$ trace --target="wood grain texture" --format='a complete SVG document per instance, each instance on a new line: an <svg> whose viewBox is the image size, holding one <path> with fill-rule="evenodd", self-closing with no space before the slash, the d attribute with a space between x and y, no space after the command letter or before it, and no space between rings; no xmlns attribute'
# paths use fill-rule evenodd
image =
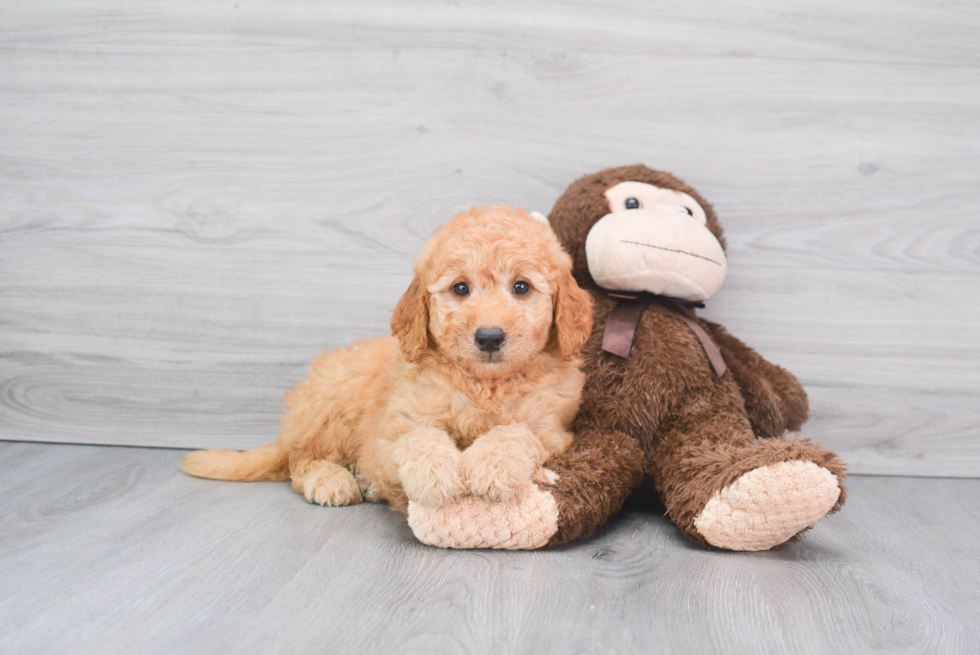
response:
<svg viewBox="0 0 980 655"><path fill-rule="evenodd" d="M0 436L6 439L170 446L251 447L274 439L281 398L318 351L386 332L388 312L410 280L409 264L433 228L469 205L503 201L545 211L576 176L612 165L642 162L679 173L714 203L729 234L730 277L705 314L801 377L811 394L813 412L805 433L839 451L857 473L980 476L980 337L980 106L980 8L974 3L816 3L808 7L768 2L672 6L643 2L584 3L118 2L88 3L5 1L0 9Z"/></svg>
<svg viewBox="0 0 980 655"><path fill-rule="evenodd" d="M660 511L634 503L594 537L546 552L443 551L418 544L400 516L379 505L327 508L309 505L284 483L226 483L189 478L178 471L181 451L0 442L0 650L4 653L143 653L194 654L251 652L468 653L971 653L980 641L980 565L974 550L980 535L980 480L854 476L850 481L851 499L842 513L822 521L800 544L767 553L712 553L685 541Z"/></svg>

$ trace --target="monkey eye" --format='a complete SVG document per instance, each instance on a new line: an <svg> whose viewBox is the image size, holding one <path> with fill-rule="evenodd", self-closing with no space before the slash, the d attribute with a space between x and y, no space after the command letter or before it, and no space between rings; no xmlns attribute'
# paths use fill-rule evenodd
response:
<svg viewBox="0 0 980 655"><path fill-rule="evenodd" d="M513 292L518 295L524 295L530 290L530 286L527 282L523 281L519 281L515 283L513 288Z"/></svg>
<svg viewBox="0 0 980 655"><path fill-rule="evenodd" d="M693 217L693 211L688 207L685 206L682 208L686 211L689 216Z"/></svg>
<svg viewBox="0 0 980 655"><path fill-rule="evenodd" d="M625 200L625 207L627 210L632 209L638 209L640 206L638 199L632 197Z"/></svg>
<svg viewBox="0 0 980 655"><path fill-rule="evenodd" d="M452 290L454 294L460 297L466 297L469 293L469 289L468 285L464 282L460 282L453 286Z"/></svg>

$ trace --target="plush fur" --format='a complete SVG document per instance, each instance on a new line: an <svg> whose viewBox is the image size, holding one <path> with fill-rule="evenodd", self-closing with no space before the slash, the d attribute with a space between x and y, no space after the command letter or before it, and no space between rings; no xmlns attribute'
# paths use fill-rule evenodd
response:
<svg viewBox="0 0 980 655"><path fill-rule="evenodd" d="M584 246L591 227L611 210L604 192L620 182L635 181L687 193L705 209L708 228L724 248L724 233L713 208L694 189L672 175L639 165L610 169L580 178L560 197L549 217L550 224L573 259L576 280L595 300L594 330L582 350L587 377L580 411L572 428L578 436L568 450L546 463L560 478L550 490L559 514L557 529L547 542L551 546L594 533L642 483L657 491L668 514L686 536L706 546L742 550L776 547L796 539L827 511L834 512L845 503L844 465L835 454L806 439L786 436L787 431L798 431L808 415L807 395L793 374L769 362L717 324L696 319L712 335L729 368L721 378L713 370L698 339L677 315L653 301L638 323L628 359L602 351L603 330L617 300L610 297L592 280ZM452 508L442 508L427 521L441 523L452 517ZM816 465L820 475L807 476L807 462ZM811 507L811 498L821 498L822 507ZM707 519L697 519L710 503ZM452 540L442 537L440 545L452 545Z"/></svg>
<svg viewBox="0 0 980 655"><path fill-rule="evenodd" d="M244 453L222 450L197 451L184 457L182 469L193 476L228 480L291 480L295 490L320 505L347 505L364 499L389 502L394 509L405 512L410 501L426 507L444 505L464 493L495 501L508 499L530 488L533 479L554 480L541 466L548 457L563 452L572 439L568 429L578 408L582 383L580 350L591 331L591 297L577 286L571 274L571 262L549 228L515 207L497 206L463 212L434 234L416 265L414 279L392 314L392 336L368 341L321 355L311 366L309 378L286 395L287 406L278 441ZM502 328L506 338L500 350L486 351L477 346L474 333L481 328ZM527 292L516 293L516 282L528 283ZM462 282L468 293L458 293Z"/></svg>

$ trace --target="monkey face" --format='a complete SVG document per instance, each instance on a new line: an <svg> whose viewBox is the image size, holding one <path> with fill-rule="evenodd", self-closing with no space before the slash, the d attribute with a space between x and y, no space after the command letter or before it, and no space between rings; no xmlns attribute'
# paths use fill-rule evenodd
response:
<svg viewBox="0 0 980 655"><path fill-rule="evenodd" d="M609 290L644 291L692 301L704 301L720 288L727 270L727 263L722 245L709 228L706 211L692 196L684 192L635 181L623 181L607 189L604 194L609 211L592 226L586 238L585 249L589 272L596 284Z"/></svg>

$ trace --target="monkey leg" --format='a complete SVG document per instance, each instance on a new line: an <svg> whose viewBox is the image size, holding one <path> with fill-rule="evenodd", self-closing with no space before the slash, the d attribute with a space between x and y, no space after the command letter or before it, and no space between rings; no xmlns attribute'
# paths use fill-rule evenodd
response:
<svg viewBox="0 0 980 655"><path fill-rule="evenodd" d="M618 512L630 494L641 485L643 478L643 453L636 440L621 432L595 429L583 429L569 450L549 460L545 465L560 476L552 491L559 508L558 529L548 542L547 546L556 546L581 537L591 536L614 514Z"/></svg>
<svg viewBox="0 0 980 655"><path fill-rule="evenodd" d="M429 508L410 502L408 516L409 524L417 538L425 544L449 548L482 548L531 549L558 545L577 538L591 535L611 516L617 512L630 494L642 481L643 454L635 440L620 432L588 429L577 434L571 446L563 453L547 460L539 485L533 485L529 491L507 502L495 502L476 496L466 496L449 505ZM553 484L542 481L549 477Z"/></svg>
<svg viewBox="0 0 980 655"><path fill-rule="evenodd" d="M804 438L754 440L750 433L730 426L728 440L708 435L675 430L665 435L657 444L650 460L656 484L670 517L688 538L719 549L753 551L770 549L799 539L805 531L827 514L838 510L846 501L846 491L841 483L845 468L837 455Z"/></svg>

